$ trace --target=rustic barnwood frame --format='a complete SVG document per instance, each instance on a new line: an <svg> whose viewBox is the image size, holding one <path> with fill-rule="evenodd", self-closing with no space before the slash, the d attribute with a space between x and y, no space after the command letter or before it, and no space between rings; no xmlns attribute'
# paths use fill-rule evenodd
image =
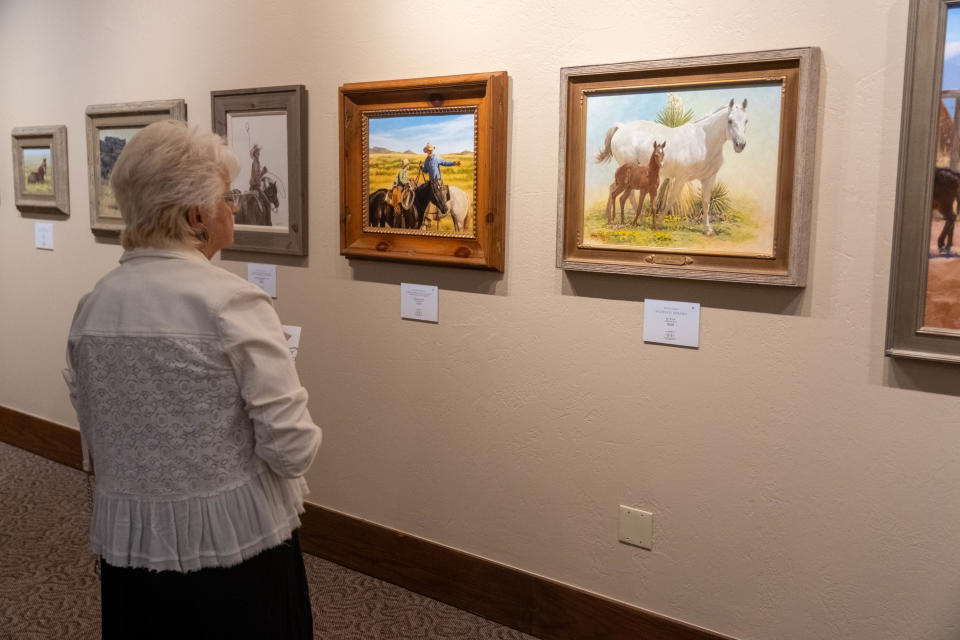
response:
<svg viewBox="0 0 960 640"><path fill-rule="evenodd" d="M182 99L92 105L86 108L86 134L91 227L93 234L109 237L118 237L123 228L123 220L118 216L102 216L101 207L103 196L101 189L100 168L101 162L99 136L101 130L115 128L143 128L154 122L169 119L186 121L187 115L186 102Z"/></svg>
<svg viewBox="0 0 960 640"><path fill-rule="evenodd" d="M958 3L945 0L912 0L910 4L906 53L899 164L885 352L890 356L960 363L960 331L925 326L925 314L932 217L933 176L936 163L938 110L943 95L941 91L947 9Z"/></svg>
<svg viewBox="0 0 960 640"><path fill-rule="evenodd" d="M69 174L66 125L56 125L54 126L39 126L14 128L11 135L13 159L15 206L22 211L28 212L51 213L69 215L70 211L69 188ZM49 195L34 194L27 191L24 167L24 149L49 148L51 156L53 193Z"/></svg>
<svg viewBox="0 0 960 640"><path fill-rule="evenodd" d="M806 283L818 114L820 51L817 47L563 68L561 72L557 255L557 267L567 270L600 272L801 287ZM585 165L586 96L594 93L673 88L732 86L756 82L781 82L783 92L773 255L728 255L688 250L587 245L582 238L584 214L583 192Z"/></svg>
<svg viewBox="0 0 960 640"><path fill-rule="evenodd" d="M341 254L350 258L367 258L488 269L503 271L505 248L506 172L506 140L508 80L506 72L485 73L377 82L345 84L339 88L340 194L340 220ZM368 154L366 134L371 115L408 113L412 115L446 112L475 112L475 184L472 231L468 233L422 233L418 230L384 229L366 224L368 203Z"/></svg>
<svg viewBox="0 0 960 640"><path fill-rule="evenodd" d="M235 228L233 245L224 251L225 257L236 251L306 256L308 251L307 148L307 92L304 84L216 91L211 92L211 114L213 131L223 137L227 136L227 119L229 114L255 115L259 112L285 111L287 128L287 150L288 184L289 222L286 231L266 227L259 229L249 225L240 225ZM242 163L247 158L239 158Z"/></svg>

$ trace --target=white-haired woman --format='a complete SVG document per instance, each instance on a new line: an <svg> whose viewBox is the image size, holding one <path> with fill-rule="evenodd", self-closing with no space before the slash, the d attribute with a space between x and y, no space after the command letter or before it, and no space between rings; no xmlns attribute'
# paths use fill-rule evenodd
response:
<svg viewBox="0 0 960 640"><path fill-rule="evenodd" d="M124 220L120 266L103 277L79 303L69 334L66 378L80 426L86 468L92 456L96 480L91 536L93 551L100 556L103 638L312 638L312 621L304 567L296 532L307 488L303 476L315 457L322 436L307 411L307 393L300 384L277 315L263 290L208 262L216 252L232 244L236 196L231 194L231 178L239 172L236 159L219 137L171 120L148 125L128 142L113 168L111 183Z"/></svg>

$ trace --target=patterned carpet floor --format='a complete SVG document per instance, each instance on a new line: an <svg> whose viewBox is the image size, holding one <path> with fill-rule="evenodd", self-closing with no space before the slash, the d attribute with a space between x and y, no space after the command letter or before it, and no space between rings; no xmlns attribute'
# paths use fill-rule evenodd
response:
<svg viewBox="0 0 960 640"><path fill-rule="evenodd" d="M83 473L0 442L0 640L93 640L100 637L99 581L88 545L90 506L87 478ZM387 583L305 554L315 625L315 639L324 640L460 639L535 640L527 635Z"/></svg>

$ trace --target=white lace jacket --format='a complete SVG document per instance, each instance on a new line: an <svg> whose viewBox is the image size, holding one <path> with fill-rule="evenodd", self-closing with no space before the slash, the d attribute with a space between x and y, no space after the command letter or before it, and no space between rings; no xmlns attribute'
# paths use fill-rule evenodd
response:
<svg viewBox="0 0 960 640"><path fill-rule="evenodd" d="M65 376L79 421L86 469L90 450L97 473L91 536L93 551L115 566L183 571L234 565L285 540L298 525L307 488L303 476L316 455L322 435L307 411L307 393L300 383L277 316L267 295L258 287L213 265L197 251L137 249L123 253L120 266L108 274L80 301L70 331Z"/></svg>

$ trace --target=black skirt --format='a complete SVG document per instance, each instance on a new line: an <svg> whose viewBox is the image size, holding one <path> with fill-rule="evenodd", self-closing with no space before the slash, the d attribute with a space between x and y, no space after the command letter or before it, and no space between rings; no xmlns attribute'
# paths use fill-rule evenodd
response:
<svg viewBox="0 0 960 640"><path fill-rule="evenodd" d="M290 640L313 639L313 623L306 574L296 530L290 539L235 566L227 568L209 568L187 573L171 571L156 572L141 568L120 568L109 565L101 557L102 636L104 640L123 639L197 639L237 638Z"/></svg>

